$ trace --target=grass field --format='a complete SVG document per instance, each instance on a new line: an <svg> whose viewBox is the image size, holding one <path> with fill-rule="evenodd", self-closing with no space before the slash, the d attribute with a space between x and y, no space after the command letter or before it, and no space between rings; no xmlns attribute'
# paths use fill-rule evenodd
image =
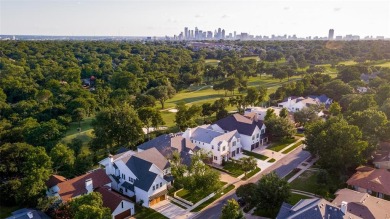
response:
<svg viewBox="0 0 390 219"><path fill-rule="evenodd" d="M243 174L244 174L244 170L241 169L241 165L239 163L231 162L226 162L224 166L223 165L223 169L224 169L230 172L230 175L234 176L232 177L237 177Z"/></svg>
<svg viewBox="0 0 390 219"><path fill-rule="evenodd" d="M135 214L133 217L137 219L168 219L168 218L156 211L150 208L142 207L136 205Z"/></svg>
<svg viewBox="0 0 390 219"><path fill-rule="evenodd" d="M352 60L347 60L349 61L343 61L338 63L338 65L344 65L349 66L350 65L354 65L358 64L358 63Z"/></svg>
<svg viewBox="0 0 390 219"><path fill-rule="evenodd" d="M288 139L278 142L276 142L267 147L267 149L278 152L282 150L289 145L295 142L296 141L295 137L294 139Z"/></svg>
<svg viewBox="0 0 390 219"><path fill-rule="evenodd" d="M91 124L94 117L90 117L86 118L82 121L81 121L80 125L81 129L82 132L88 130L92 128L92 126ZM66 133L66 135L72 135L78 133L79 122L72 122L69 127L69 128Z"/></svg>
<svg viewBox="0 0 390 219"><path fill-rule="evenodd" d="M178 196L195 204L196 203L215 191L196 191L198 192L193 191L189 191L185 189L183 189L176 193L177 197ZM218 190L226 184L228 183L220 181L218 186Z"/></svg>
<svg viewBox="0 0 390 219"><path fill-rule="evenodd" d="M243 154L245 155L254 157L261 160L265 160L269 158L267 156L256 153L249 151L243 150Z"/></svg>
<svg viewBox="0 0 390 219"><path fill-rule="evenodd" d="M292 205L294 205L300 201L302 199L309 199L310 197L304 195L292 193L290 197L287 202L288 203Z"/></svg>
<svg viewBox="0 0 390 219"><path fill-rule="evenodd" d="M376 66L390 68L390 61L385 62L380 64L373 65Z"/></svg>
<svg viewBox="0 0 390 219"><path fill-rule="evenodd" d="M218 191L215 196L214 196L201 204L197 207L191 210L191 212L197 212L201 210L216 200L230 191L236 187L232 184L228 186L221 191Z"/></svg>

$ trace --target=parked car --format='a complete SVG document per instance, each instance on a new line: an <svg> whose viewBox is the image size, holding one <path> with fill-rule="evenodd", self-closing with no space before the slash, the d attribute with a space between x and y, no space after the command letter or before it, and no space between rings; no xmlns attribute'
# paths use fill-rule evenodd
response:
<svg viewBox="0 0 390 219"><path fill-rule="evenodd" d="M242 207L245 206L246 203L245 202L242 198L240 198L237 200L238 204Z"/></svg>

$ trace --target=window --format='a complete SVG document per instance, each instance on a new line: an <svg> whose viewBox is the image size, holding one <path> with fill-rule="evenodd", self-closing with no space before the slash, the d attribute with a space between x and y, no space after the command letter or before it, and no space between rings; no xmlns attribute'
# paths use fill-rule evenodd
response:
<svg viewBox="0 0 390 219"><path fill-rule="evenodd" d="M220 146L218 146L218 151L220 151Z"/></svg>
<svg viewBox="0 0 390 219"><path fill-rule="evenodd" d="M155 186L153 186L153 190L155 190Z"/></svg>
<svg viewBox="0 0 390 219"><path fill-rule="evenodd" d="M191 140L192 143L195 143L193 142L195 141Z"/></svg>
<svg viewBox="0 0 390 219"><path fill-rule="evenodd" d="M121 203L121 207L123 208L123 200Z"/></svg>
<svg viewBox="0 0 390 219"><path fill-rule="evenodd" d="M258 132L256 137L259 138L259 134Z"/></svg>
<svg viewBox="0 0 390 219"><path fill-rule="evenodd" d="M127 193L127 188L125 188L125 192Z"/></svg>
<svg viewBox="0 0 390 219"><path fill-rule="evenodd" d="M225 146L223 146L222 151L225 151Z"/></svg>
<svg viewBox="0 0 390 219"><path fill-rule="evenodd" d="M203 144L204 146L204 143Z"/></svg>
<svg viewBox="0 0 390 219"><path fill-rule="evenodd" d="M236 141L233 141L232 145L235 146L236 146Z"/></svg>
<svg viewBox="0 0 390 219"><path fill-rule="evenodd" d="M255 138L254 134L252 137L252 140L256 139Z"/></svg>
<svg viewBox="0 0 390 219"><path fill-rule="evenodd" d="M162 187L162 182L160 182L160 187Z"/></svg>
<svg viewBox="0 0 390 219"><path fill-rule="evenodd" d="M215 160L219 159L215 156L214 155L214 160Z"/></svg>
<svg viewBox="0 0 390 219"><path fill-rule="evenodd" d="M212 149L214 149L214 146L212 144Z"/></svg>
<svg viewBox="0 0 390 219"><path fill-rule="evenodd" d="M264 134L265 132L265 130L263 128L261 131L261 134Z"/></svg>
<svg viewBox="0 0 390 219"><path fill-rule="evenodd" d="M160 188L159 187L159 184L156 184L156 189Z"/></svg>

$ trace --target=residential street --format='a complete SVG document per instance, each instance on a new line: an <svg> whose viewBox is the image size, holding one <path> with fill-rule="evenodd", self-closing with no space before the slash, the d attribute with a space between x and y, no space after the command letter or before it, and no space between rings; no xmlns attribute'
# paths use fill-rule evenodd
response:
<svg viewBox="0 0 390 219"><path fill-rule="evenodd" d="M265 174L275 171L279 177L283 177L299 165L303 161L310 157L310 153L302 150L302 145L295 150L278 161L272 166L267 169L261 174L254 177L247 182L246 183L251 182L255 183ZM237 198L235 194L235 190L233 190L225 196L211 205L206 209L193 218L205 218L210 219L219 218L223 206L227 200L233 198ZM235 184L236 188L244 183L241 181Z"/></svg>

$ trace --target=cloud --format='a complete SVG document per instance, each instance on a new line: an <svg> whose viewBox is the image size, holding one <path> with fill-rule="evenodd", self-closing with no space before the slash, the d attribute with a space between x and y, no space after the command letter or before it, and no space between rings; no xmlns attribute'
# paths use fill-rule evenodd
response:
<svg viewBox="0 0 390 219"><path fill-rule="evenodd" d="M341 10L341 8L334 8L334 11L337 12Z"/></svg>
<svg viewBox="0 0 390 219"><path fill-rule="evenodd" d="M172 23L177 23L177 19L173 18L168 18L167 22Z"/></svg>
<svg viewBox="0 0 390 219"><path fill-rule="evenodd" d="M204 16L200 14L196 14L195 17L196 18L200 18Z"/></svg>
<svg viewBox="0 0 390 219"><path fill-rule="evenodd" d="M283 10L289 10L291 8L289 7L284 7Z"/></svg>
<svg viewBox="0 0 390 219"><path fill-rule="evenodd" d="M225 14L220 18L224 19L229 17L229 16Z"/></svg>

